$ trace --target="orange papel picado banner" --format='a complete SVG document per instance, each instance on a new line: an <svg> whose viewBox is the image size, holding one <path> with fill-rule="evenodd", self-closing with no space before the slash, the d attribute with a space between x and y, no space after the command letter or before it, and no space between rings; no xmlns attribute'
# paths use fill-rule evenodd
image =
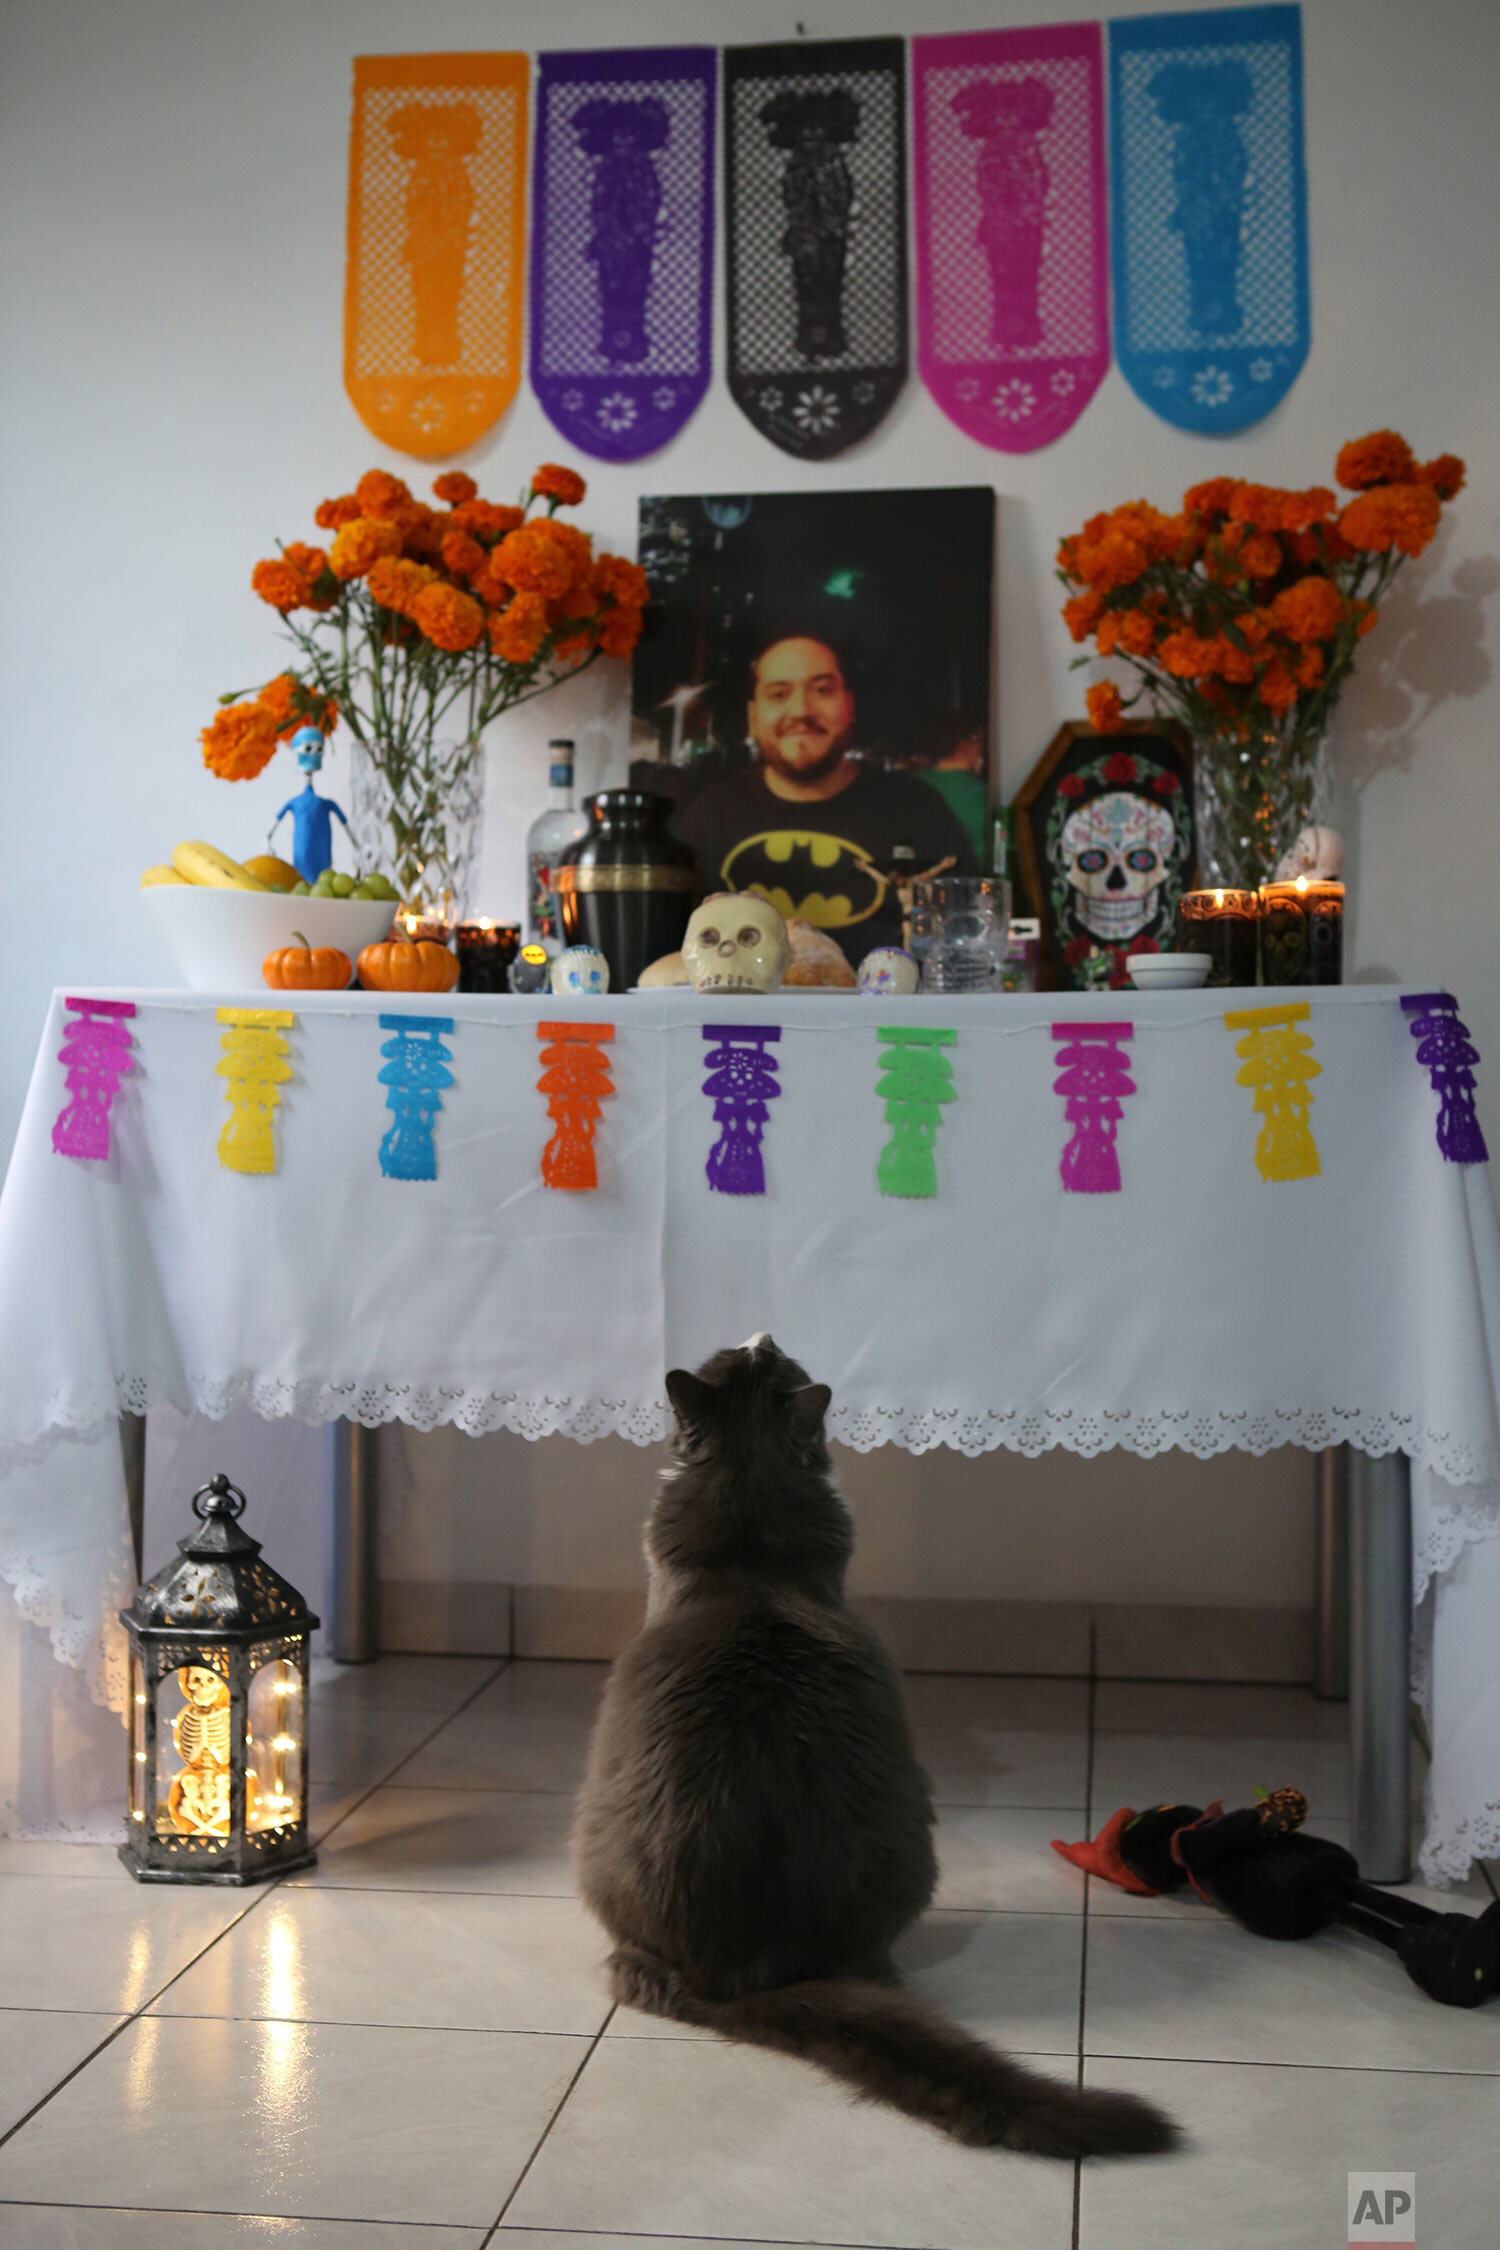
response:
<svg viewBox="0 0 1500 2250"><path fill-rule="evenodd" d="M475 442L502 414L516 393L520 371L529 60L523 54L494 53L366 57L354 59L345 313L345 385L365 427L390 448L425 459L449 457Z"/></svg>

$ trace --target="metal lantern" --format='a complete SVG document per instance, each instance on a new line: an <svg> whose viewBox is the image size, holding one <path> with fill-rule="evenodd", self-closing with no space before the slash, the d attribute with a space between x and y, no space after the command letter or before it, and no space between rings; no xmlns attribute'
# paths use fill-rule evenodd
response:
<svg viewBox="0 0 1500 2250"><path fill-rule="evenodd" d="M246 1499L221 1473L192 1497L199 1528L179 1543L180 1559L140 1587L132 1607L120 1613L131 1643L129 1815L121 1857L138 1881L243 1884L312 1864L316 1856L307 1836L307 1729L310 1634L319 1624L299 1592L261 1560L261 1546L238 1525Z"/></svg>

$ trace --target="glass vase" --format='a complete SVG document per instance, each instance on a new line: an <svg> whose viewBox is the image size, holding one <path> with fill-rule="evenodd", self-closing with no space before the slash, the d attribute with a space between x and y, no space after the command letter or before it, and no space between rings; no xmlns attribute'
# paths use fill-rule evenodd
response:
<svg viewBox="0 0 1500 2250"><path fill-rule="evenodd" d="M1227 733L1205 733L1193 738L1193 763L1199 885L1254 891L1273 876L1277 863L1305 826L1325 820L1332 781L1326 735L1304 729L1268 727L1239 738Z"/></svg>
<svg viewBox="0 0 1500 2250"><path fill-rule="evenodd" d="M453 927L472 911L482 829L484 769L481 741L450 739L429 743L354 743L351 747L350 832L361 868L386 873L407 906L419 911L423 919Z"/></svg>

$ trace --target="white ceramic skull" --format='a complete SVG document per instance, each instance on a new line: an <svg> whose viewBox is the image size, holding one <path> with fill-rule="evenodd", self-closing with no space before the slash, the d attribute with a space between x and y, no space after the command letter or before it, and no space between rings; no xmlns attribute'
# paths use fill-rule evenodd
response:
<svg viewBox="0 0 1500 2250"><path fill-rule="evenodd" d="M920 984L920 968L912 955L901 948L881 947L873 949L864 956L858 969L858 987L861 992L881 996L916 994Z"/></svg>
<svg viewBox="0 0 1500 2250"><path fill-rule="evenodd" d="M1144 929L1157 912L1157 893L1171 859L1176 829L1171 811L1143 796L1123 789L1098 797L1071 814L1063 824L1059 841L1067 881L1075 892L1074 909L1081 926L1111 946L1127 943Z"/></svg>
<svg viewBox="0 0 1500 2250"><path fill-rule="evenodd" d="M583 997L600 997L608 992L610 979L608 964L603 954L593 947L579 945L565 949L552 963L549 976L550 991L556 996Z"/></svg>
<svg viewBox="0 0 1500 2250"><path fill-rule="evenodd" d="M780 990L791 951L785 921L776 908L755 893L723 893L710 895L693 911L683 943L682 958L695 991L708 994L741 992L768 993Z"/></svg>
<svg viewBox="0 0 1500 2250"><path fill-rule="evenodd" d="M1342 875L1344 860L1344 841L1337 831L1321 825L1310 825L1301 830L1290 848L1276 864L1274 880L1293 881L1300 877L1321 880L1339 880Z"/></svg>

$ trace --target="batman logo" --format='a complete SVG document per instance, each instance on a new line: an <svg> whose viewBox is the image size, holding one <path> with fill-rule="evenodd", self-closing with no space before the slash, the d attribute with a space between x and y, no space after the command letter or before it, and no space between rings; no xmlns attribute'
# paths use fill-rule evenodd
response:
<svg viewBox="0 0 1500 2250"><path fill-rule="evenodd" d="M725 857L720 878L729 889L761 894L787 918L797 917L820 929L838 929L864 921L879 910L888 890L886 880L858 844L823 832L786 829L762 832L739 841Z"/></svg>

